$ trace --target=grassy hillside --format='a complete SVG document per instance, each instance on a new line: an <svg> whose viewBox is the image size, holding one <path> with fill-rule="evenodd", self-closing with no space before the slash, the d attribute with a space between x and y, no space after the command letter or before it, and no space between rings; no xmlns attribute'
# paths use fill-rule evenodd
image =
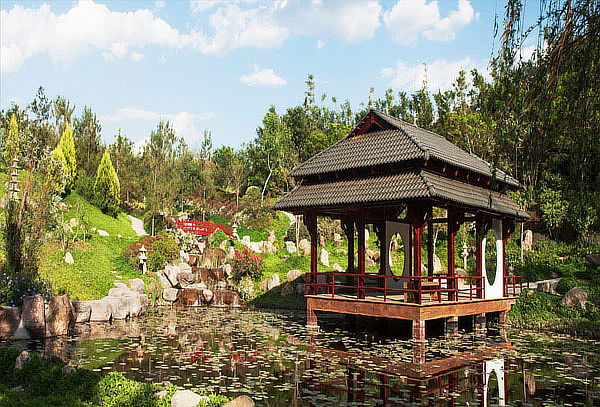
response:
<svg viewBox="0 0 600 407"><path fill-rule="evenodd" d="M141 277L141 273L133 268L129 262L122 255L124 251L131 242L136 240L136 235L126 214L122 213L116 218L104 214L76 193L72 193L63 202L69 206L64 215L65 221L75 216L77 206L79 205L90 228L102 229L109 233L108 237L100 236L97 232L91 231L91 237L84 242L76 242L74 246L68 250L73 254L75 264L66 264L64 260L65 253L58 242L49 242L43 247L40 275L45 279L51 282L54 293L60 294L65 293L72 299L86 300L100 298L105 295L115 282L122 281L126 283L129 278Z"/></svg>

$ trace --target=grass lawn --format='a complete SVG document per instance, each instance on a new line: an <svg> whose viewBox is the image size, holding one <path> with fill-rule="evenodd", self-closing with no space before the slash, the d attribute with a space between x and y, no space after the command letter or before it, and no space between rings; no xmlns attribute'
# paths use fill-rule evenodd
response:
<svg viewBox="0 0 600 407"><path fill-rule="evenodd" d="M78 242L68 250L72 253L75 264L66 264L64 260L64 254L58 242L48 242L43 248L40 269L41 277L51 282L54 294L68 294L71 299L84 300L97 299L105 296L114 283L120 281L127 283L129 278L141 278L142 274L131 265L123 255L124 250L137 238L127 214L121 213L115 218L104 214L97 208L75 193L71 193L64 201L69 207L65 212L65 220L75 216L76 206L81 205L85 220L89 225L90 229L94 227L108 232L109 236L101 236L96 232L91 232L91 236L85 243Z"/></svg>

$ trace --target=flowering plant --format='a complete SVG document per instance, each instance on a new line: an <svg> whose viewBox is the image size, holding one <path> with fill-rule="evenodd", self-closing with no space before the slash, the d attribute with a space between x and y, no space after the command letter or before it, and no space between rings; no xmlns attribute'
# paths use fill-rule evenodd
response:
<svg viewBox="0 0 600 407"><path fill-rule="evenodd" d="M242 278L247 277L251 278L253 281L258 279L262 276L263 256L250 253L248 249L240 250L235 249L235 257L231 261L234 281L239 282Z"/></svg>

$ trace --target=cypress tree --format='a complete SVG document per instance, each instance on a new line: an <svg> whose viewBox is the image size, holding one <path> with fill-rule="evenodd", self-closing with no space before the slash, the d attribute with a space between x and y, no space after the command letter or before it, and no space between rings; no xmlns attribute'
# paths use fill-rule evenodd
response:
<svg viewBox="0 0 600 407"><path fill-rule="evenodd" d="M120 183L116 172L113 166L108 149L103 154L102 158L97 170L94 185L94 192L97 204L103 212L107 213L113 216L118 215L120 200Z"/></svg>
<svg viewBox="0 0 600 407"><path fill-rule="evenodd" d="M70 125L67 123L64 131L55 150L54 151L55 159L62 162L62 167L66 180L65 186L68 190L74 187L77 170L76 156L73 133Z"/></svg>
<svg viewBox="0 0 600 407"><path fill-rule="evenodd" d="M10 118L8 130L6 137L4 141L4 159L7 166L10 166L13 158L17 155L18 133L18 125L15 114L12 114Z"/></svg>

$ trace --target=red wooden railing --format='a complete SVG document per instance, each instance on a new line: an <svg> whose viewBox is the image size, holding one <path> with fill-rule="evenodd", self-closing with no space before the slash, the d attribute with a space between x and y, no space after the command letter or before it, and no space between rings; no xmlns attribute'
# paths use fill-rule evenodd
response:
<svg viewBox="0 0 600 407"><path fill-rule="evenodd" d="M316 281L311 273L305 274L305 289L307 295L316 294L328 294L332 297L343 295L354 295L358 299L364 299L367 293L372 297L385 301L394 301L420 304L427 303L456 302L460 300L469 300L484 298L483 276L469 276L465 277L453 276L392 276L373 274L362 274L339 272L321 272L316 274ZM391 288L390 279L397 283L402 282L402 288ZM348 281L354 279L358 284L349 284ZM459 285L459 279L469 284ZM378 283L367 285L367 280Z"/></svg>
<svg viewBox="0 0 600 407"><path fill-rule="evenodd" d="M511 296L518 296L522 292L524 288L529 288L529 283L524 276L505 276L504 293L504 297Z"/></svg>
<svg viewBox="0 0 600 407"><path fill-rule="evenodd" d="M220 229L228 236L231 237L233 233L232 229L227 227L211 223L212 222L204 222L192 220L188 221L179 220L175 222L176 227L186 233L193 234L199 236L207 236L213 233L215 230Z"/></svg>

